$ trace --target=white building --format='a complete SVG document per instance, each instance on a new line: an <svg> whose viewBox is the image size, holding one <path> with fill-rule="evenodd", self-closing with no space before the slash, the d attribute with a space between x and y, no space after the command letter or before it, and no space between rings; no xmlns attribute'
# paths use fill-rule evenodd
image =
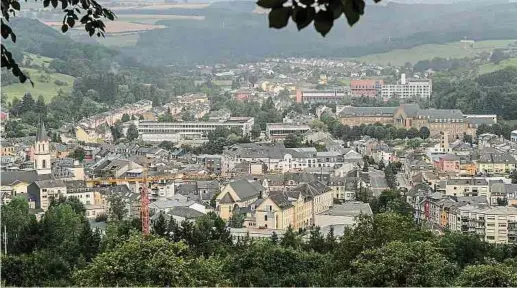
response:
<svg viewBox="0 0 517 288"><path fill-rule="evenodd" d="M488 243L507 244L513 244L517 243L517 208L511 207L488 207L484 208L467 205L453 209L449 215L448 223L450 231L460 231L466 233L475 233L478 235Z"/></svg>
<svg viewBox="0 0 517 288"><path fill-rule="evenodd" d="M392 97L397 96L402 99L406 99L414 97L418 97L426 99L430 98L432 91L432 80L406 80L405 74L401 74L401 79L399 84L386 84L382 86L381 90L381 94L382 98L387 99Z"/></svg>
<svg viewBox="0 0 517 288"><path fill-rule="evenodd" d="M517 142L517 130L515 130L511 132L511 136L510 138L512 142Z"/></svg>
<svg viewBox="0 0 517 288"><path fill-rule="evenodd" d="M285 139L289 134L298 133L304 133L310 130L310 126L308 125L302 125L283 123L267 123L266 126L266 135L269 139L276 140Z"/></svg>
<svg viewBox="0 0 517 288"><path fill-rule="evenodd" d="M143 141L154 142L169 141L174 142L178 142L182 140L206 140L209 133L220 127L231 129L237 128L242 132L241 136L250 135L254 122L254 117L230 117L228 120L215 122L163 122L147 121L143 120L138 122L138 129Z"/></svg>

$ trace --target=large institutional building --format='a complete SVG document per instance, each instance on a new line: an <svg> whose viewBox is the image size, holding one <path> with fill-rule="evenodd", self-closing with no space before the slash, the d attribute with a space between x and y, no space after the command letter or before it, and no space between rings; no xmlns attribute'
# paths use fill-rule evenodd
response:
<svg viewBox="0 0 517 288"><path fill-rule="evenodd" d="M420 80L406 80L406 75L402 73L400 82L397 84L390 84L382 85L381 92L381 98L388 99L393 97L397 97L401 99L421 98L428 99L430 98L432 91L432 82L430 79Z"/></svg>
<svg viewBox="0 0 517 288"><path fill-rule="evenodd" d="M349 98L351 95L351 90L343 88L342 89L330 90L296 90L296 103L321 104L338 104Z"/></svg>
<svg viewBox="0 0 517 288"><path fill-rule="evenodd" d="M242 136L250 134L254 123L254 117L231 117L224 121L200 122L169 122L143 121L138 121L138 131L144 141L153 142L169 141L174 142L178 142L182 140L202 140L207 139L208 134L219 127L224 127L229 129L236 128L242 131Z"/></svg>
<svg viewBox="0 0 517 288"><path fill-rule="evenodd" d="M452 137L461 137L465 134L474 136L479 123L486 123L493 124L498 120L491 115L465 115L460 110L454 109L421 109L418 104L403 104L398 107L355 107L349 106L342 108L338 114L340 121L343 125L354 126L358 126L362 124L372 124L376 123L391 124L398 128L414 128L419 129L424 126L430 129L431 135L436 135L441 132L445 132Z"/></svg>

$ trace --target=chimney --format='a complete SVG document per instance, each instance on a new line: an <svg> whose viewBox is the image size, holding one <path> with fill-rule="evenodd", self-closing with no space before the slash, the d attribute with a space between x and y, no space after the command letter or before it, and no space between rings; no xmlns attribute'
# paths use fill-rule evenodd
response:
<svg viewBox="0 0 517 288"><path fill-rule="evenodd" d="M406 77L405 73L402 73L401 76L401 84L404 85L406 84Z"/></svg>

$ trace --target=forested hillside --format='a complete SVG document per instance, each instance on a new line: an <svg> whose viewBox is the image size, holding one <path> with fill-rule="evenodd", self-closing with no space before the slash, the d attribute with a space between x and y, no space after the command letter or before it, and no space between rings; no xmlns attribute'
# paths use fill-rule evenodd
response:
<svg viewBox="0 0 517 288"><path fill-rule="evenodd" d="M509 67L504 69L479 76L475 79L455 80L448 74L438 75L433 78L433 97L432 101L436 108L454 109L461 109L464 113L483 114L495 114L504 119L509 120L517 119L517 67Z"/></svg>
<svg viewBox="0 0 517 288"><path fill-rule="evenodd" d="M205 16L204 21L176 20L164 20L157 22L169 28L142 33L135 48L130 47L123 49L143 62L155 64L172 63L190 63L255 60L271 56L291 56L352 57L387 51L398 48L408 48L427 43L441 43L458 41L465 38L476 40L499 39L515 39L515 27L517 27L517 5L510 3L475 2L466 4L440 5L416 4L412 5L400 4L389 2L386 6L372 5L367 7L364 17L351 29L344 20L336 22L331 32L323 38L310 28L298 32L295 26L291 25L281 30L269 29L267 25L267 14L251 14L256 6L251 2L236 3L216 3L205 9L187 9L149 10L145 11L129 10L120 13L171 14Z"/></svg>

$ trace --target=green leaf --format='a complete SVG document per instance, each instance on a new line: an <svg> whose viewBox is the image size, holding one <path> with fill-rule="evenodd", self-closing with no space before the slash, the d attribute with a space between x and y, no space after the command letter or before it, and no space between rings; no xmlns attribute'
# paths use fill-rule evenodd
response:
<svg viewBox="0 0 517 288"><path fill-rule="evenodd" d="M280 8L288 0L258 0L256 4L264 8Z"/></svg>
<svg viewBox="0 0 517 288"><path fill-rule="evenodd" d="M50 0L43 0L43 7L48 7L50 3Z"/></svg>
<svg viewBox="0 0 517 288"><path fill-rule="evenodd" d="M66 7L67 9L68 4L68 0L63 0L61 1L62 7L63 11Z"/></svg>
<svg viewBox="0 0 517 288"><path fill-rule="evenodd" d="M64 24L63 24L61 28L62 32L62 33L66 33L68 30L68 25Z"/></svg>
<svg viewBox="0 0 517 288"><path fill-rule="evenodd" d="M343 9L349 25L352 26L358 21L360 17L364 12L364 7L365 5L363 0L342 0L343 5Z"/></svg>
<svg viewBox="0 0 517 288"><path fill-rule="evenodd" d="M58 0L51 0L51 1L53 8L57 8L58 4Z"/></svg>
<svg viewBox="0 0 517 288"><path fill-rule="evenodd" d="M277 8L272 10L269 14L269 27L279 29L285 27L288 23L289 17L291 13L292 9L289 7L284 7L280 8Z"/></svg>
<svg viewBox="0 0 517 288"><path fill-rule="evenodd" d="M326 36L331 29L333 25L333 21L315 21L314 24L315 28L322 36Z"/></svg>
<svg viewBox="0 0 517 288"><path fill-rule="evenodd" d="M68 17L66 21L68 25L69 26L71 27L69 28L73 28L75 24L75 22L74 18L70 17Z"/></svg>
<svg viewBox="0 0 517 288"><path fill-rule="evenodd" d="M315 18L314 25L317 31L323 36L325 36L331 29L333 25L334 17L333 13L330 11L319 11L315 16Z"/></svg>
<svg viewBox="0 0 517 288"><path fill-rule="evenodd" d="M293 21L297 24L298 31L304 28L310 24L314 19L315 14L314 9L310 8L309 9L305 9L300 7L296 7L293 11L292 17Z"/></svg>
<svg viewBox="0 0 517 288"><path fill-rule="evenodd" d="M18 10L19 12L20 8L20 3L16 1L12 1L14 2L11 2L11 6L14 10Z"/></svg>

